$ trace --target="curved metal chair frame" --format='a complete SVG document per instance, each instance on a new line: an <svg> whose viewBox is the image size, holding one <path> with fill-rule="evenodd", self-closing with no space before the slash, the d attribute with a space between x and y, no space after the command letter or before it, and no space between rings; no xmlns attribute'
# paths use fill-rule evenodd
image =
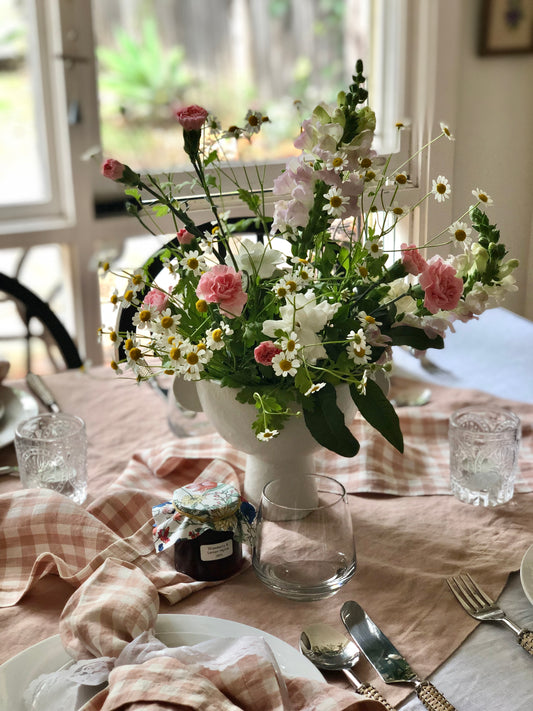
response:
<svg viewBox="0 0 533 711"><path fill-rule="evenodd" d="M44 337L48 335L57 346L67 369L73 369L82 367L83 363L76 345L64 326L47 303L29 289L20 283L17 279L0 272L0 292L4 293L15 303L20 316L25 325L26 333L25 337L26 343L27 371L31 372L31 362L30 341L33 336L30 329L30 322L34 319L38 320L43 326L45 335L42 337L48 349L50 338ZM53 365L57 368L57 363Z"/></svg>

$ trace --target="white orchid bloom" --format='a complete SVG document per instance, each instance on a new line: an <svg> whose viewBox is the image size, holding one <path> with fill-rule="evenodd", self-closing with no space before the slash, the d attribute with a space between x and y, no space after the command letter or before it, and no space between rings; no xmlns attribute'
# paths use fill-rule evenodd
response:
<svg viewBox="0 0 533 711"><path fill-rule="evenodd" d="M317 303L315 295L312 290L302 293L297 293L287 298L287 303L280 308L280 320L266 320L263 324L263 334L274 338L278 329L286 333L295 333L302 348L301 352L309 363L314 363L319 359L328 357L326 351L321 344L318 334L327 324L339 308L341 304L332 304L326 301Z"/></svg>
<svg viewBox="0 0 533 711"><path fill-rule="evenodd" d="M268 244L264 244L247 239L243 239L236 257L236 261L239 269L246 272L251 275L256 273L261 279L271 277L278 267L286 262L283 254L277 250L271 248Z"/></svg>

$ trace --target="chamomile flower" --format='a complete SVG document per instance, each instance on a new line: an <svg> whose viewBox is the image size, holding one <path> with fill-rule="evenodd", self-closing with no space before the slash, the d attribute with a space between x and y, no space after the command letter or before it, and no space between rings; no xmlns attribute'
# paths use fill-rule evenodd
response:
<svg viewBox="0 0 533 711"><path fill-rule="evenodd" d="M249 110L245 117L245 122L244 131L249 134L259 133L264 118L262 112Z"/></svg>
<svg viewBox="0 0 533 711"><path fill-rule="evenodd" d="M449 127L446 123L442 122L440 122L440 127L443 135L447 137L449 141L453 141L456 139L455 138L452 134Z"/></svg>
<svg viewBox="0 0 533 711"><path fill-rule="evenodd" d="M175 275L179 273L179 266L177 262L176 262L174 258L164 257L161 261L164 268L166 268L171 275Z"/></svg>
<svg viewBox="0 0 533 711"><path fill-rule="evenodd" d="M348 164L348 159L346 153L342 152L338 152L331 155L325 162L325 168L328 170L332 170L338 173L342 173Z"/></svg>
<svg viewBox="0 0 533 711"><path fill-rule="evenodd" d="M346 210L345 204L348 202L349 198L343 195L341 189L332 186L324 196L327 201L323 207L326 212L334 217L340 217Z"/></svg>
<svg viewBox="0 0 533 711"><path fill-rule="evenodd" d="M200 379L200 374L213 355L212 351L207 349L205 343L201 342L195 345L189 341L185 341L181 348L184 360L181 372L185 380L190 380L195 381Z"/></svg>
<svg viewBox="0 0 533 711"><path fill-rule="evenodd" d="M459 221L455 221L448 229L448 231L452 236L455 242L460 244L466 246L470 245L471 241L470 235L472 230L466 223Z"/></svg>
<svg viewBox="0 0 533 711"><path fill-rule="evenodd" d="M271 430L267 428L266 429L262 431L257 434L257 438L261 441L266 442L270 441L274 438L279 435L279 431L277 430Z"/></svg>
<svg viewBox="0 0 533 711"><path fill-rule="evenodd" d="M403 172L398 172L394 177L394 181L399 185L405 185L408 181L408 177L407 173Z"/></svg>
<svg viewBox="0 0 533 711"><path fill-rule="evenodd" d="M437 180L433 179L432 184L432 189L431 191L437 201L441 203L450 197L451 191L451 187L448 181L444 176L441 175L437 177Z"/></svg>
<svg viewBox="0 0 533 711"><path fill-rule="evenodd" d="M306 397L321 390L325 385L324 381L319 383L313 383L304 394Z"/></svg>
<svg viewBox="0 0 533 711"><path fill-rule="evenodd" d="M371 356L371 348L367 343L363 329L360 329L356 332L352 330L347 337L348 343L346 348L349 358L357 364L366 364Z"/></svg>
<svg viewBox="0 0 533 711"><path fill-rule="evenodd" d="M282 352L274 356L272 360L272 366L276 375L283 377L287 377L289 375L293 377L296 375L297 371L301 364L300 360L292 355L290 352Z"/></svg>
<svg viewBox="0 0 533 711"><path fill-rule="evenodd" d="M179 314L172 313L168 307L158 315L160 316L154 322L152 326L153 330L159 333L163 333L167 335L176 332L177 329L180 323L180 318Z"/></svg>
<svg viewBox="0 0 533 711"><path fill-rule="evenodd" d="M493 204L493 199L484 191L478 188L474 189L471 193L475 196L478 201L488 206Z"/></svg>
<svg viewBox="0 0 533 711"><path fill-rule="evenodd" d="M192 272L195 276L199 276L206 268L204 256L200 254L196 249L191 251L187 252L185 256L181 259L180 264L184 267Z"/></svg>
<svg viewBox="0 0 533 711"><path fill-rule="evenodd" d="M302 283L298 276L294 275L289 275L282 278L273 286L273 290L277 297L281 299L285 298L291 294L299 291L302 287Z"/></svg>
<svg viewBox="0 0 533 711"><path fill-rule="evenodd" d="M130 275L128 287L133 290L135 294L145 288L146 284L144 272L142 269L137 269Z"/></svg>
<svg viewBox="0 0 533 711"><path fill-rule="evenodd" d="M298 340L298 336L295 332L291 332L288 336L284 336L278 340L278 344L281 349L287 353L296 354L297 351L301 349L301 344Z"/></svg>
<svg viewBox="0 0 533 711"><path fill-rule="evenodd" d="M381 326L382 322L376 320L373 316L368 314L364 310L358 313L358 318L364 329L371 325Z"/></svg>
<svg viewBox="0 0 533 711"><path fill-rule="evenodd" d="M233 330L228 325L221 321L219 327L213 329L209 329L206 333L206 346L211 350L221 350L224 346L224 336L233 334Z"/></svg>
<svg viewBox="0 0 533 711"><path fill-rule="evenodd" d="M383 250L381 240L377 239L373 240L367 240L364 245L365 248L369 253L372 257L377 258L383 254Z"/></svg>
<svg viewBox="0 0 533 711"><path fill-rule="evenodd" d="M132 322L135 327L142 329L151 328L152 320L158 316L158 312L152 305L148 304L143 304L143 306L134 314Z"/></svg>
<svg viewBox="0 0 533 711"><path fill-rule="evenodd" d="M400 205L395 201L389 206L388 212L393 215L397 219L399 219L406 216L410 211L410 206L404 206Z"/></svg>

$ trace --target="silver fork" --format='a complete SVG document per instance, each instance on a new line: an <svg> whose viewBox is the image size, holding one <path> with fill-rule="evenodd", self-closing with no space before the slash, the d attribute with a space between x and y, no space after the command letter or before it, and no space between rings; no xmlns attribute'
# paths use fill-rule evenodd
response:
<svg viewBox="0 0 533 711"><path fill-rule="evenodd" d="M468 613L476 619L483 621L495 621L504 623L517 635L519 644L528 652L533 655L533 631L520 627L509 619L501 608L482 590L468 573L458 575L447 578L448 585L459 602Z"/></svg>

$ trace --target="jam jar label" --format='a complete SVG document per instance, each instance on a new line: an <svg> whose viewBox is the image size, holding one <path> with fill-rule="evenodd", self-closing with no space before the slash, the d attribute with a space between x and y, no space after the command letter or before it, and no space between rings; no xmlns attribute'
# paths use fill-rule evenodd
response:
<svg viewBox="0 0 533 711"><path fill-rule="evenodd" d="M233 541L231 538L219 543L200 545L200 556L202 561L210 561L219 560L231 556L233 553Z"/></svg>

